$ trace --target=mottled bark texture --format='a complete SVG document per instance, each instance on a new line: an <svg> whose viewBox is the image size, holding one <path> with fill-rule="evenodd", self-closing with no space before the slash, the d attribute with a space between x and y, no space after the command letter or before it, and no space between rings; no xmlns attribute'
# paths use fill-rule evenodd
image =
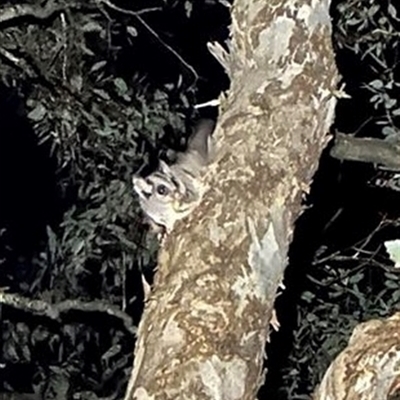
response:
<svg viewBox="0 0 400 400"><path fill-rule="evenodd" d="M357 326L354 330L346 349L341 352L326 372L321 384L314 396L314 400L361 400L398 399L400 394L400 376L399 372L400 354L399 338L400 334L400 312L385 320L371 320Z"/></svg>
<svg viewBox="0 0 400 400"><path fill-rule="evenodd" d="M233 11L231 55L223 57L232 82L228 98L223 100L222 113L215 133L220 148L219 159L207 180L210 188L199 208L187 219L179 223L165 242L159 257L159 269L140 324L133 371L125 399L196 399L241 400L254 399L262 380L263 355L275 298L287 261L287 254L295 220L300 215L302 194L308 189L322 151L328 140L328 133L334 113L335 100L332 94L336 87L337 76L331 44L329 0L236 0Z"/></svg>

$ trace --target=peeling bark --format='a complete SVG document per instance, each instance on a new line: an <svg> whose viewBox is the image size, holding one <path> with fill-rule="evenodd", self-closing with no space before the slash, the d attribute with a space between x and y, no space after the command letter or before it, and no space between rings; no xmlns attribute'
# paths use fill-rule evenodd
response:
<svg viewBox="0 0 400 400"><path fill-rule="evenodd" d="M223 101L219 126L215 134L220 148L219 162L215 164L208 180L209 187L202 204L189 218L178 223L175 230L166 240L159 256L159 269L139 327L134 366L125 399L254 399L262 382L263 350L269 333L268 324L271 318L275 296L282 279L295 220L301 212L302 192L307 191L321 153L327 142L335 105L334 93L337 77L332 49L328 0L271 0L237 0L233 12L231 54L221 57L232 81L228 98Z"/></svg>
<svg viewBox="0 0 400 400"><path fill-rule="evenodd" d="M399 373L400 357L400 312L385 320L371 320L357 326L354 330L347 347L335 360L330 366L314 396L314 400L371 400L397 398L400 393L400 377Z"/></svg>

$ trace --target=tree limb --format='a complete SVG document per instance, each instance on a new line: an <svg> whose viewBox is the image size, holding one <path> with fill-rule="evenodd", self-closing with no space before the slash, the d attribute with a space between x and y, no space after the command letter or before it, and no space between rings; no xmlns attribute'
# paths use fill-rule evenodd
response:
<svg viewBox="0 0 400 400"><path fill-rule="evenodd" d="M69 2L58 4L53 0L49 0L43 6L39 6L27 4L21 4L9 5L0 7L0 24L16 19L29 17L34 18L40 20L44 20L50 17L56 13L64 11L67 9L80 7L79 3L67 3Z"/></svg>
<svg viewBox="0 0 400 400"><path fill-rule="evenodd" d="M66 300L56 304L50 304L42 300L37 300L26 298L16 294L0 292L0 305L5 305L40 316L44 316L53 320L58 320L62 314L74 311L91 312L98 312L107 314L121 320L126 330L134 336L136 333L136 328L133 324L131 317L115 306L97 300L92 302L84 302L77 300Z"/></svg>
<svg viewBox="0 0 400 400"><path fill-rule="evenodd" d="M400 377L398 367L400 363L400 312L385 320L371 320L356 327L345 350L343 350L327 370L321 384L315 393L313 399L318 400L332 399L337 400L365 400L388 399L400 393Z"/></svg>
<svg viewBox="0 0 400 400"><path fill-rule="evenodd" d="M340 160L368 162L378 164L388 169L396 171L400 170L400 147L398 144L389 142L381 139L369 138L358 138L342 133L336 133L334 145L331 150L330 155L335 158Z"/></svg>

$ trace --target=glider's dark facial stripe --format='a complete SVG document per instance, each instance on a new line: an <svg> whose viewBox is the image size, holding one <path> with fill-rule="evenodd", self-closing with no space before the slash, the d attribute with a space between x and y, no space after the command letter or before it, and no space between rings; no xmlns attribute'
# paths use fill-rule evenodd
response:
<svg viewBox="0 0 400 400"><path fill-rule="evenodd" d="M174 186L178 189L180 185L179 184L177 180L172 176L170 178Z"/></svg>

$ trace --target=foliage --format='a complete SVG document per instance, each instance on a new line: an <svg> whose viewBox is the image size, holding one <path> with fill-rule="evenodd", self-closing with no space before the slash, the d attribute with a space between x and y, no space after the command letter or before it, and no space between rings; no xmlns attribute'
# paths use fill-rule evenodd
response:
<svg viewBox="0 0 400 400"><path fill-rule="evenodd" d="M135 11L123 12L117 10L128 2L97 0L70 3L30 1L33 6L61 5L56 12L44 17L15 18L5 23L0 19L0 75L3 83L15 90L25 100L26 118L34 128L37 141L54 159L59 213L38 233L41 243L32 254L17 254L12 241L0 225L0 265L7 273L0 276L0 286L10 286L16 292L42 303L1 306L2 348L0 366L4 378L0 390L34 391L46 398L94 399L107 396L111 399L121 396L131 367L133 342L132 327L137 322L142 305L141 279L155 264L156 242L143 226L136 199L132 194L131 175L145 163L152 163L159 154L183 145L184 120L193 117L193 104L196 98L194 86L208 79L191 67L174 49L186 46L176 38L178 28L192 24L201 3L184 0L135 3ZM320 240L315 247L319 248L307 270L307 281L301 292L292 349L282 370L283 382L280 391L285 399L306 399L319 381L328 364L344 346L356 322L391 313L399 304L398 274L384 253L381 234L394 238L386 229L397 225L395 221L378 228L376 238L341 248ZM340 69L351 99L341 101L340 107L350 110L336 125L362 136L382 135L389 140L398 140L399 107L398 49L399 15L395 2L371 0L342 0L333 4L334 40ZM165 31L153 31L141 21L159 21ZM59 310L67 299L79 300L78 306ZM224 4L224 0L202 2L213 10ZM182 24L175 28L171 13L180 16ZM14 377L27 376L23 387ZM39 308L43 303L50 306L46 314ZM115 308L127 315L123 322ZM349 114L354 114L354 127L349 123ZM177 46L168 50L169 39ZM107 3L119 5L112 9ZM199 53L194 43L189 44Z"/></svg>
<svg viewBox="0 0 400 400"><path fill-rule="evenodd" d="M157 245L155 238L147 233L131 185L131 175L145 164L153 164L159 154L166 154L169 148L181 149L184 144L185 120L194 117L195 76L186 76L188 66L177 52L169 51L162 37L144 22L145 16L169 8L179 8L188 19L193 8L190 2L168 2L140 13L112 6L106 1L65 3L59 2L32 2L27 15L0 22L0 74L4 85L23 98L26 110L18 116L34 129L37 143L48 152L55 164L56 190L59 202L57 215L37 232L42 244L31 253L21 253L16 250L11 236L6 233L0 245L6 258L0 258L7 266L0 276L0 287L8 286L23 296L20 302L2 305L2 344L0 361L3 377L0 390L34 391L39 398L57 398L94 399L106 395L111 399L122 395L132 363L132 326L139 319L143 298L141 278L155 265ZM158 44L157 67L161 71L172 59L179 65L163 84L137 72L141 55L134 52L139 46L150 46L155 40ZM79 300L78 307L63 307L68 299ZM12 377L26 375L26 382L18 382ZM116 308L126 314L122 321Z"/></svg>
<svg viewBox="0 0 400 400"><path fill-rule="evenodd" d="M380 127L379 132L389 140L399 140L400 106L398 99L400 90L398 62L399 42L400 15L396 2L388 1L379 2L374 0L354 0L350 1L338 1L333 12L336 16L334 36L334 43L338 52L339 61L345 57L350 57L353 61L347 63L354 71L344 71L344 81L349 81L350 93L357 96L355 92L361 89L363 97L367 98L372 108L372 122ZM358 78L355 74L360 74Z"/></svg>
<svg viewBox="0 0 400 400"><path fill-rule="evenodd" d="M329 364L347 344L349 337L357 323L374 318L386 317L399 309L400 293L399 284L400 273L384 250L383 238L397 222L388 220L382 222L373 233L348 248L329 253L328 247L323 247L317 253L307 276L307 283L300 297L296 324L297 328L294 332L293 348L290 354L284 374L284 383L281 390L286 398L292 399L309 398L305 394L311 393L321 380Z"/></svg>
<svg viewBox="0 0 400 400"><path fill-rule="evenodd" d="M310 399L311 394L334 358L347 344L351 332L358 323L373 318L386 317L398 310L400 297L399 282L399 273L384 248L384 240L397 238L399 234L398 223L400 217L397 208L390 209L391 202L399 204L397 194L381 190L378 194L370 184L377 171L364 167L365 182L361 182L362 176L354 172L357 166L348 164L332 167L334 171L330 176L344 174L358 180L352 184L365 194L345 201L341 196L351 196L352 192L347 188L341 190L332 181L327 184L335 188L330 192L334 199L324 198L336 207L331 210L332 220L322 229L337 232L330 235L313 232L317 237L308 266L304 267L305 283L293 282L299 294L294 323L296 327L291 336L291 349L280 372L283 376L279 390L281 399ZM399 11L395 2L368 0L335 1L331 9L334 19L333 42L346 91L352 98L339 100L336 117L336 129L360 136L378 136L393 141L399 141L400 106L398 102L400 86L398 60ZM370 221L383 219L371 233L370 223L363 226L356 218L352 219L351 209L364 209L363 219ZM316 209L308 211L311 219L321 220L321 210ZM374 202L373 195L388 200L379 202L380 210ZM297 265L306 262L295 259L303 255L295 253L292 261ZM307 237L299 240L312 242L310 227ZM382 218L381 213L391 213L391 218ZM361 235L365 235L364 239L348 242Z"/></svg>

